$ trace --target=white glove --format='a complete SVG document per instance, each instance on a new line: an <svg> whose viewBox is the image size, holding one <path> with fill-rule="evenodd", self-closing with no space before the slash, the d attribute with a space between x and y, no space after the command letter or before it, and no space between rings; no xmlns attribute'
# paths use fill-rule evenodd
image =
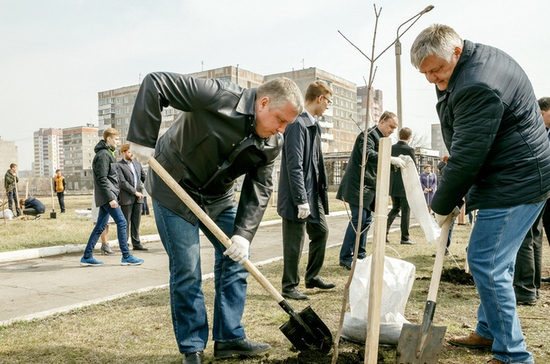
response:
<svg viewBox="0 0 550 364"><path fill-rule="evenodd" d="M434 212L434 216L435 220L439 227L443 227L442 226L447 219L448 216L451 215L451 221L452 221L457 217L460 212L460 210L456 205L452 212L448 215L440 215Z"/></svg>
<svg viewBox="0 0 550 364"><path fill-rule="evenodd" d="M299 219L303 219L307 218L310 214L311 213L309 203L305 203L297 206L298 208L298 212L297 216Z"/></svg>
<svg viewBox="0 0 550 364"><path fill-rule="evenodd" d="M139 162L143 164L147 164L150 157L154 155L154 153L155 149L134 143L130 143L130 147L129 149L134 156Z"/></svg>
<svg viewBox="0 0 550 364"><path fill-rule="evenodd" d="M406 162L402 159L398 157L391 157L391 164L399 168L404 168L406 164Z"/></svg>
<svg viewBox="0 0 550 364"><path fill-rule="evenodd" d="M248 259L248 255L250 242L243 237L238 235L234 235L231 239L232 245L228 248L226 250L223 254L228 256L233 260L243 265Z"/></svg>

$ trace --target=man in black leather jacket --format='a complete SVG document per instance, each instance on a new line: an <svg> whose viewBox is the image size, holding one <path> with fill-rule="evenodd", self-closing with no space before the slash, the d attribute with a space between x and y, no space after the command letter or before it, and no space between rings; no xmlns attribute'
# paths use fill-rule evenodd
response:
<svg viewBox="0 0 550 364"><path fill-rule="evenodd" d="M453 337L449 343L459 346L490 349L493 353L492 363L533 363L532 354L527 351L516 309L516 302L512 282L513 270L516 254L527 231L544 206L544 202L550 195L550 146L532 86L526 74L514 60L499 49L461 39L451 27L436 24L422 31L413 44L411 51L411 62L437 89L437 106L443 137L450 154L443 175L431 205L440 226L465 196L468 211L478 209L477 219L469 241L468 261L479 295L478 324L474 333L465 337Z"/></svg>
<svg viewBox="0 0 550 364"><path fill-rule="evenodd" d="M214 79L200 79L173 73L154 73L146 76L137 95L127 140L132 142L130 150L144 164L153 153L155 158L232 240L232 246L227 249L208 231L204 231L215 248L215 292L213 329L214 355L220 359L235 355L260 355L270 349L268 345L247 341L241 319L244 308L248 273L242 265L248 258L250 243L259 225L272 191L272 174L274 162L282 147L283 139L281 134L303 109L302 95L295 83L283 77L268 82L255 89L244 89L234 84ZM173 326L180 352L186 355L183 363L202 363L204 350L208 337L208 326L201 281L198 219L179 199L154 171L149 170L145 187L152 197L156 221L160 236L169 258ZM162 109L169 106L185 111L162 137L158 138ZM234 197L234 180L245 174L238 209Z"/></svg>

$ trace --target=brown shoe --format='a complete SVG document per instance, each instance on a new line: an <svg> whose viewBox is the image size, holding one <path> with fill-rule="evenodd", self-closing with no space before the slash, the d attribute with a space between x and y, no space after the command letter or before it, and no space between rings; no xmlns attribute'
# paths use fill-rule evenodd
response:
<svg viewBox="0 0 550 364"><path fill-rule="evenodd" d="M491 350L493 342L493 340L486 339L480 336L475 333L471 333L470 335L466 336L458 336L452 337L449 341L450 344L456 346L469 348L476 349L487 349ZM492 359L495 360L497 359ZM499 362L494 362L497 363Z"/></svg>

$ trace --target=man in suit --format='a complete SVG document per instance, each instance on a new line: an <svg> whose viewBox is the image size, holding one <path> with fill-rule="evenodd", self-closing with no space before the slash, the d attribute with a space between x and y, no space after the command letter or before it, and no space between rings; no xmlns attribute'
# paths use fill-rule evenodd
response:
<svg viewBox="0 0 550 364"><path fill-rule="evenodd" d="M406 196L400 168L393 166L390 173L390 187L389 191L392 201L392 208L388 214L387 227L388 234L394 220L401 210L401 221L400 225L401 231L401 244L407 244L409 245L416 244L409 239L409 228L410 210ZM399 132L399 141L392 146L392 156L397 157L401 155L409 155L415 162L415 157L414 148L410 147L408 144L412 136L412 132L410 128L404 127Z"/></svg>
<svg viewBox="0 0 550 364"><path fill-rule="evenodd" d="M284 264L282 282L282 295L286 298L301 300L305 300L309 297L296 289L300 281L298 267L304 243L306 231L310 240L309 247L308 263L305 275L305 288L331 289L336 285L324 281L318 276L324 261L328 231L325 215L328 211L327 178L323 160L320 135L321 131L319 124L315 117L321 117L331 104L332 92L328 85L320 81L316 81L308 86L305 97L305 109L292 124L288 125L284 134L285 142L283 146L278 194L277 210L283 221L282 225L283 233L283 254Z"/></svg>
<svg viewBox="0 0 550 364"><path fill-rule="evenodd" d="M369 129L367 135L366 162L365 173L361 177L361 168L363 161L362 155L364 138L364 132L360 133L357 137L337 193L336 198L348 203L351 211L351 219L346 230L339 257L339 264L347 270L351 270L356 237L356 230L360 214L361 214L361 230L357 258L363 260L366 256L366 239L375 205L376 182L378 161L378 153L380 138L390 136L398 126L397 116L393 112L386 111L381 115L377 125ZM363 193L363 207L361 213L359 210L360 184L362 177L364 182ZM405 162L397 157L391 157L391 164L400 168L404 167Z"/></svg>
<svg viewBox="0 0 550 364"><path fill-rule="evenodd" d="M149 250L140 243L139 230L143 200L142 188L142 184L145 180L145 173L140 162L134 159L133 153L129 150L129 144L126 144L121 147L120 151L123 158L119 162L118 174L119 174L120 187L119 202L124 216L127 222L127 236L131 236L132 245L134 250Z"/></svg>

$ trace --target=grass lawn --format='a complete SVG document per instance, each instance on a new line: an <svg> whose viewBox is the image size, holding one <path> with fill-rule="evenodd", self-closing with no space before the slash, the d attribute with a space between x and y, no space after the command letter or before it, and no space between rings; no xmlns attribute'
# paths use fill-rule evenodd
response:
<svg viewBox="0 0 550 364"><path fill-rule="evenodd" d="M91 207L92 195L69 195L65 195L66 213L61 214L59 209L56 209L56 219L50 219L51 205L51 197L38 197L46 206L46 211L39 220L26 220L18 219L6 220L0 219L0 252L72 244L86 244L93 227L91 220L77 217L75 210L85 210ZM158 234L155 222L151 199L147 198L151 212L151 216L142 216L140 227L140 235ZM276 211L276 204L271 200L263 217L264 221L272 220L280 218ZM335 193L329 193L330 211L339 211L344 209L344 203L335 199ZM117 239L116 228L109 230L109 240Z"/></svg>
<svg viewBox="0 0 550 364"><path fill-rule="evenodd" d="M23 322L0 328L0 363L181 363L182 355L178 353L173 333L170 315L169 294L167 288L130 296L32 322ZM269 342L273 348L267 357L252 359L235 358L222 361L216 361L213 356L213 344L209 341L206 351L206 363L217 362L230 364L243 363L275 363L298 357L298 353L292 351L290 343L277 328L289 318L253 278L249 278L249 287L247 303L243 320L248 336L251 340ZM433 324L447 327L447 339L452 335L468 333L475 329L478 300L475 287L441 282ZM391 243L386 246L386 255L410 261L416 265L416 280L406 308L405 317L413 323L421 323L427 293L436 245L423 243L412 246L394 244L400 238L396 232L389 235ZM338 266L338 247L327 250L325 265L321 273L324 279L337 283L336 289L325 292L317 290L304 290L310 297L310 301L290 302L297 311L310 305L335 335L338 325L343 291L348 272ZM550 363L550 321L548 313L550 301L550 284L543 284L540 301L534 306L519 306L518 310L529 351L534 352L536 363ZM487 352L454 347L445 343L440 356L440 364L485 363L492 356ZM454 258L447 256L444 268L463 267L469 228L465 226L455 226L451 248ZM271 282L278 282L282 271L282 261L258 267ZM210 319L212 318L213 293L213 280L207 280L202 283ZM380 347L379 363L395 363L395 347ZM363 346L342 341L339 353L363 352ZM543 276L550 276L550 253L545 241L544 251ZM424 241L419 228L412 228L411 239L419 242ZM307 259L302 259L300 268L303 273ZM87 222L86 235L91 229L91 224ZM298 359L294 362L311 363L310 361Z"/></svg>

